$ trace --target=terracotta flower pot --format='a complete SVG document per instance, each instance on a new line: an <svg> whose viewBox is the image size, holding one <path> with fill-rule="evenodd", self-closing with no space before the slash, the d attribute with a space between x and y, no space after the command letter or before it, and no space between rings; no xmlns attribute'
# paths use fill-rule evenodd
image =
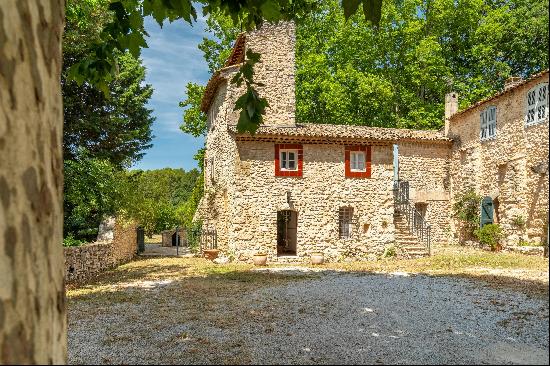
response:
<svg viewBox="0 0 550 366"><path fill-rule="evenodd" d="M258 266L262 266L266 265L267 259L267 254L257 254L253 256L253 261L254 265Z"/></svg>
<svg viewBox="0 0 550 366"><path fill-rule="evenodd" d="M315 265L322 264L324 263L324 257L323 253L312 253L311 256L311 263Z"/></svg>
<svg viewBox="0 0 550 366"><path fill-rule="evenodd" d="M217 249L207 249L203 251L204 257L209 260L213 260L217 258L219 253L219 250Z"/></svg>

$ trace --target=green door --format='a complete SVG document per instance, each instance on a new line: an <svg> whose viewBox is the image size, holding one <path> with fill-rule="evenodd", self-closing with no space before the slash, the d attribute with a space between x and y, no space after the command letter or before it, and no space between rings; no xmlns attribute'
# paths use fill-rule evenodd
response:
<svg viewBox="0 0 550 366"><path fill-rule="evenodd" d="M484 197L481 203L481 212L480 227L482 227L487 224L492 224L494 221L494 212L493 201L491 197Z"/></svg>

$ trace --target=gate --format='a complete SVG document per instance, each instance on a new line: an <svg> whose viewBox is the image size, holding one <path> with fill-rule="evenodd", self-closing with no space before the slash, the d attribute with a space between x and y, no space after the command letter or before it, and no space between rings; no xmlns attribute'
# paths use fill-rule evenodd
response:
<svg viewBox="0 0 550 366"><path fill-rule="evenodd" d="M145 246L144 237L145 239L144 228L142 227L138 227L136 228L137 238L137 246L138 254L141 253L143 253L145 250Z"/></svg>
<svg viewBox="0 0 550 366"><path fill-rule="evenodd" d="M217 232L215 228L206 224L207 225L190 227L186 228L186 244L189 248L198 250L202 256L203 250L212 249L217 249Z"/></svg>

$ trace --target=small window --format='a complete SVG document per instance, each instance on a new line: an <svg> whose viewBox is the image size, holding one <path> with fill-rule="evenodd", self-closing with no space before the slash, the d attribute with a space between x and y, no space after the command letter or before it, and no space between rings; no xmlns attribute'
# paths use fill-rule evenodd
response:
<svg viewBox="0 0 550 366"><path fill-rule="evenodd" d="M548 116L548 83L542 83L529 90L527 94L527 102L526 121L526 125L530 125L538 123L544 121Z"/></svg>
<svg viewBox="0 0 550 366"><path fill-rule="evenodd" d="M350 154L350 162L351 166L350 167L352 172L365 172L366 168L364 167L366 166L365 161L365 152L363 151L351 151Z"/></svg>
<svg viewBox="0 0 550 366"><path fill-rule="evenodd" d="M297 150L293 150L281 149L280 152L280 170L285 171L296 171L298 170L298 166L297 162L298 158L298 152Z"/></svg>
<svg viewBox="0 0 550 366"><path fill-rule="evenodd" d="M339 210L339 237L342 239L346 239L351 238L352 229L353 207L341 207Z"/></svg>
<svg viewBox="0 0 550 366"><path fill-rule="evenodd" d="M480 115L480 139L483 140L494 138L496 135L496 106L491 106L482 111Z"/></svg>

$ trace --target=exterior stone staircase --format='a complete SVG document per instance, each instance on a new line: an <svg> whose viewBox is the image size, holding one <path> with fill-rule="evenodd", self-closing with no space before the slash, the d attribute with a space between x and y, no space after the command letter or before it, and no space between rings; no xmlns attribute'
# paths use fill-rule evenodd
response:
<svg viewBox="0 0 550 366"><path fill-rule="evenodd" d="M397 257L407 259L423 257L430 255L425 245L419 240L415 234L410 231L406 218L398 212L394 213L395 236L397 253Z"/></svg>
<svg viewBox="0 0 550 366"><path fill-rule="evenodd" d="M395 208L394 215L395 237L398 257L407 258L416 258L431 255L431 228L422 215L417 211L415 207L409 199L409 182L398 180L394 182L394 200Z"/></svg>

